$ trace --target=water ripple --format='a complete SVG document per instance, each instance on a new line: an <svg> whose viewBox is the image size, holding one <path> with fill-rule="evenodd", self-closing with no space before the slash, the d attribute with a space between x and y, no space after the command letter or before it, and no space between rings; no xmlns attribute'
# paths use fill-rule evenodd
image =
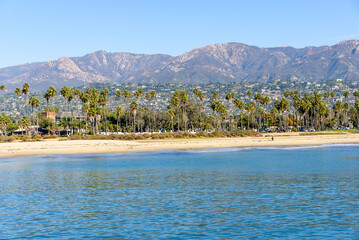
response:
<svg viewBox="0 0 359 240"><path fill-rule="evenodd" d="M314 149L303 148L286 151L279 149L228 149L220 152L212 151L197 151L136 154L105 154L27 158L17 162L6 162L1 165L0 183L0 239L39 239L43 238L70 239L97 239L101 238L122 239L242 239L295 238L330 239L356 238L359 234L359 161L356 160L359 152L357 146L337 146Z"/></svg>

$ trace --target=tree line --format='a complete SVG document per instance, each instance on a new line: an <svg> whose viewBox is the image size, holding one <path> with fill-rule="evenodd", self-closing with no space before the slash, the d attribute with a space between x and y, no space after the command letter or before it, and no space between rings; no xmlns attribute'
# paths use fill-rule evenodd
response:
<svg viewBox="0 0 359 240"><path fill-rule="evenodd" d="M31 131L36 135L38 131L34 126L48 129L53 134L59 129L65 130L67 134L95 134L115 132L194 131L232 131L256 129L261 131L278 130L282 131L317 130L337 129L342 127L351 128L359 126L359 91L350 93L346 91L343 95L344 101L338 100L334 92L319 93L315 91L311 94L306 93L302 96L296 91L287 91L280 97L276 99L249 90L244 98L237 98L234 92L225 93L224 101L219 99L220 94L217 90L213 94L206 96L200 89L194 88L193 93L194 99L189 98L189 94L185 91L174 91L167 104L167 111L156 111L153 107L156 102L156 91L152 90L146 93L140 88L133 92L116 90L114 94L115 98L111 104L112 108L108 107L109 103L109 90L105 89L100 91L94 88L89 87L84 91L65 86L59 91L54 87L50 87L45 93L42 100L29 95L30 85L26 82L22 88L16 88L14 92L18 96L23 95L25 99L23 104L18 104L19 108L25 106L25 114L19 119L11 118L5 114L5 97L3 93L3 112L0 116L0 129L3 134L8 134L18 128L25 129L27 133ZM58 94L64 99L65 105L62 110L71 114L64 116L58 121L50 117L43 116L39 109L41 102L47 102L43 110L48 113L56 113L61 111L54 103L54 99ZM210 113L204 111L205 98L209 99ZM351 93L355 98L355 103L351 106L348 99ZM6 90L5 86L1 85L0 90ZM76 116L74 116L73 108L76 108ZM123 99L122 104L119 99Z"/></svg>

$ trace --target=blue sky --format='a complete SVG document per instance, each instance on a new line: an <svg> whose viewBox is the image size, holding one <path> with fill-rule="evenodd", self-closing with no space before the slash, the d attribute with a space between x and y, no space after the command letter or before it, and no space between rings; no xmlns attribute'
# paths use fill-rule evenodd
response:
<svg viewBox="0 0 359 240"><path fill-rule="evenodd" d="M290 0L282 1L254 0L250 1L230 0L213 1L209 0L176 0L150 0L146 1L134 0L119 1L101 0L96 1L86 0L57 1L43 0L0 0L0 67L3 67L30 62L53 60L63 56L81 56L94 51L103 50L110 52L126 52L152 54L159 53L178 55L195 48L216 43L237 42L264 47L283 46L303 47L308 46L332 45L340 41L350 39L359 39L359 1L353 0Z"/></svg>

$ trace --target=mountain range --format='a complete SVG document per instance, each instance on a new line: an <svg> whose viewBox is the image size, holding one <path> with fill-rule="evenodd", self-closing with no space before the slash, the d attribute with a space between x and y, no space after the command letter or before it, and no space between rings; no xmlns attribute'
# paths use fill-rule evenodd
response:
<svg viewBox="0 0 359 240"><path fill-rule="evenodd" d="M359 80L359 40L347 40L331 46L309 47L302 48L282 47L261 48L240 43L234 43L216 44L198 48L178 56L173 56L162 54L147 55L143 54L119 53L111 53L103 51L99 51L80 57L64 57L51 61L24 64L0 69L0 84L4 84L10 90L23 85L27 81L33 90L44 90L51 86L59 88L65 85L73 87L85 85L96 82L103 83L180 83L184 84L191 83L236 82L265 82L280 79L289 79L303 81L317 81L341 78L355 80Z"/></svg>

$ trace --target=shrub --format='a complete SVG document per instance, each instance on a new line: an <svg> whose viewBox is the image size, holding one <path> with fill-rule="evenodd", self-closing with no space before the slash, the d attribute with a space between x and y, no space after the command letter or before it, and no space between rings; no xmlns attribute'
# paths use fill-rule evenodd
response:
<svg viewBox="0 0 359 240"><path fill-rule="evenodd" d="M131 133L127 134L97 135L88 135L80 137L79 135L75 135L67 138L70 140L77 140L81 139L86 140L134 140L157 139L168 139L175 138L179 139L184 138L224 138L252 136L253 137L258 135L259 133L255 131L246 131L242 130L234 132L229 132L215 131L210 133L202 132L193 133L187 132L178 132L170 133L172 132L164 133L154 133L148 134L150 133L137 134ZM26 136L22 136L22 138L26 138Z"/></svg>
<svg viewBox="0 0 359 240"><path fill-rule="evenodd" d="M13 136L0 136L0 142L13 142L15 139Z"/></svg>

